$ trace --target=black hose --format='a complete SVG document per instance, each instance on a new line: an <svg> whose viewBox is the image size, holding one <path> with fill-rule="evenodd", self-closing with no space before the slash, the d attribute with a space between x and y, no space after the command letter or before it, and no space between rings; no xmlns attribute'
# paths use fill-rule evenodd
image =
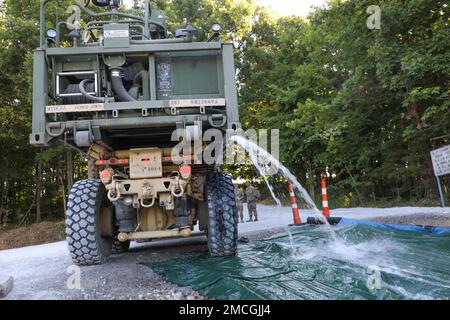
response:
<svg viewBox="0 0 450 320"><path fill-rule="evenodd" d="M129 102L136 101L127 91L124 86L121 75L121 73L120 69L111 69L111 82L112 88L116 94L119 98L120 101L125 102Z"/></svg>
<svg viewBox="0 0 450 320"><path fill-rule="evenodd" d="M105 2L103 1L93 0L91 1L95 4L94 5L102 7L109 6L110 4L110 2L109 1Z"/></svg>
<svg viewBox="0 0 450 320"><path fill-rule="evenodd" d="M84 87L85 83L95 81L91 79L86 79L82 81L81 81L79 85L79 89L82 95L87 99L91 101L100 102L105 102L105 99L106 98L93 96L86 91Z"/></svg>

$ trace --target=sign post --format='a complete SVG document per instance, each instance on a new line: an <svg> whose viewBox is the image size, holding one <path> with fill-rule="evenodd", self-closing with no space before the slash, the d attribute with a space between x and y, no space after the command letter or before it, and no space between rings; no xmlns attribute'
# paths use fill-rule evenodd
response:
<svg viewBox="0 0 450 320"><path fill-rule="evenodd" d="M437 181L438 188L440 196L442 208L443 206L444 208L446 204L445 203L445 199L442 188L441 181L440 182L440 177L436 177Z"/></svg>
<svg viewBox="0 0 450 320"><path fill-rule="evenodd" d="M442 188L440 177L450 174L450 145L445 147L435 150L431 152L431 156L434 170L437 181L442 206L445 207L445 199L444 194Z"/></svg>

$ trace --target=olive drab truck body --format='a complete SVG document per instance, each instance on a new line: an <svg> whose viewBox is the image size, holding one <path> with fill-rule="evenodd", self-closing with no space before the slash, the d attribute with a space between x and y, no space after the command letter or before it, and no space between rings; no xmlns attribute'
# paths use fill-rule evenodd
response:
<svg viewBox="0 0 450 320"><path fill-rule="evenodd" d="M40 8L40 46L34 53L33 94L33 122L30 143L41 148L59 140L83 153L95 163L99 178L76 181L68 197L66 234L70 252L75 263L82 265L102 263L111 254L126 251L133 240L190 237L195 226L208 235L209 253L214 256L230 255L236 252L237 232L236 207L232 182L228 175L218 172L216 165L193 160L193 154L174 154L173 149L179 142L174 137L174 132L187 132L196 137L208 129L225 130L240 128L238 112L233 45L219 40L220 26L215 25L210 40L203 42L194 42L196 28L189 23L171 37L164 24L164 13L152 9L147 0L141 13L134 15L122 12L119 0L87 1L74 0L70 9L75 19L57 22L53 29L46 30L46 7L50 0L42 0Z"/></svg>

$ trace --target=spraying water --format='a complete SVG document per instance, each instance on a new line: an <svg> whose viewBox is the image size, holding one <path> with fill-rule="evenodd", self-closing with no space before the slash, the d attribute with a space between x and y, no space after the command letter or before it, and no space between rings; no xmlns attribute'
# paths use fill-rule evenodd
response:
<svg viewBox="0 0 450 320"><path fill-rule="evenodd" d="M308 193L298 181L296 177L283 165L273 156L268 152L253 142L241 136L236 135L229 138L230 140L235 142L249 153L251 161L263 178L273 198L279 207L281 207L281 201L276 196L271 185L268 180L267 175L267 166L260 163L270 164L272 168L274 168L276 172L281 172L285 178L290 179L295 189L300 193L301 197L307 204L308 208L312 209L314 213L328 228L333 239L337 240L335 233L326 218L321 213ZM258 161L263 158L266 161Z"/></svg>
<svg viewBox="0 0 450 320"><path fill-rule="evenodd" d="M249 152L250 158L252 162L265 181L270 191L272 196L279 206L281 203L279 199L275 195L272 187L268 181L267 176L267 168L260 163L259 159L263 158L268 161L264 163L270 163L272 167L277 169L282 172L283 176L290 179L297 190L298 190L310 209L312 209L320 214L319 210L307 192L298 181L296 177L284 166L275 158L268 152L253 142L241 136L235 136L230 137L230 139Z"/></svg>
<svg viewBox="0 0 450 320"><path fill-rule="evenodd" d="M252 242L247 245L242 245L236 257L230 257L226 259L212 259L206 256L192 259L181 259L152 263L152 268L172 281L183 286L189 286L205 295L219 299L268 300L295 300L299 299L314 300L323 299L330 300L388 300L435 299L448 300L450 293L450 257L447 253L450 245L450 236L431 236L425 233L408 232L363 225L341 226L335 229L340 238L345 238L348 245L342 246L332 241L326 229L308 225L290 228L291 232L279 234L267 239Z"/></svg>
<svg viewBox="0 0 450 320"><path fill-rule="evenodd" d="M293 236L291 232L292 231L287 230L288 235L290 244L291 252L291 256L294 256L296 254L295 251L295 244Z"/></svg>

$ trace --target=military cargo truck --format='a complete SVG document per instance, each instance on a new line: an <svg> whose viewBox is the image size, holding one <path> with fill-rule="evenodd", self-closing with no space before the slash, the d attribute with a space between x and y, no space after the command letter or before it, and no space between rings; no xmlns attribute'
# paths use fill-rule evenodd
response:
<svg viewBox="0 0 450 320"><path fill-rule="evenodd" d="M66 215L68 247L74 262L79 265L101 264L109 255L128 251L131 241L191 236L195 226L208 237L208 251L213 256L235 255L237 243L237 218L234 191L230 176L221 172L219 165L193 160L194 154L174 153L174 147L180 142L173 139L174 132L191 132L198 140L202 132L212 128L223 131L240 128L238 113L233 46L220 40L220 25L213 25L210 40L203 42L195 42L195 27L190 24L172 34L166 29L164 13L151 9L150 2L146 0L141 14L130 14L123 11L119 0L75 0L67 12L71 13L69 20L57 22L52 29L47 29L46 10L49 0L42 0L40 6L40 46L34 53L33 96L33 120L30 144L42 147L59 140L86 154L86 158L93 159L100 179L89 179L76 182L69 194Z"/></svg>

